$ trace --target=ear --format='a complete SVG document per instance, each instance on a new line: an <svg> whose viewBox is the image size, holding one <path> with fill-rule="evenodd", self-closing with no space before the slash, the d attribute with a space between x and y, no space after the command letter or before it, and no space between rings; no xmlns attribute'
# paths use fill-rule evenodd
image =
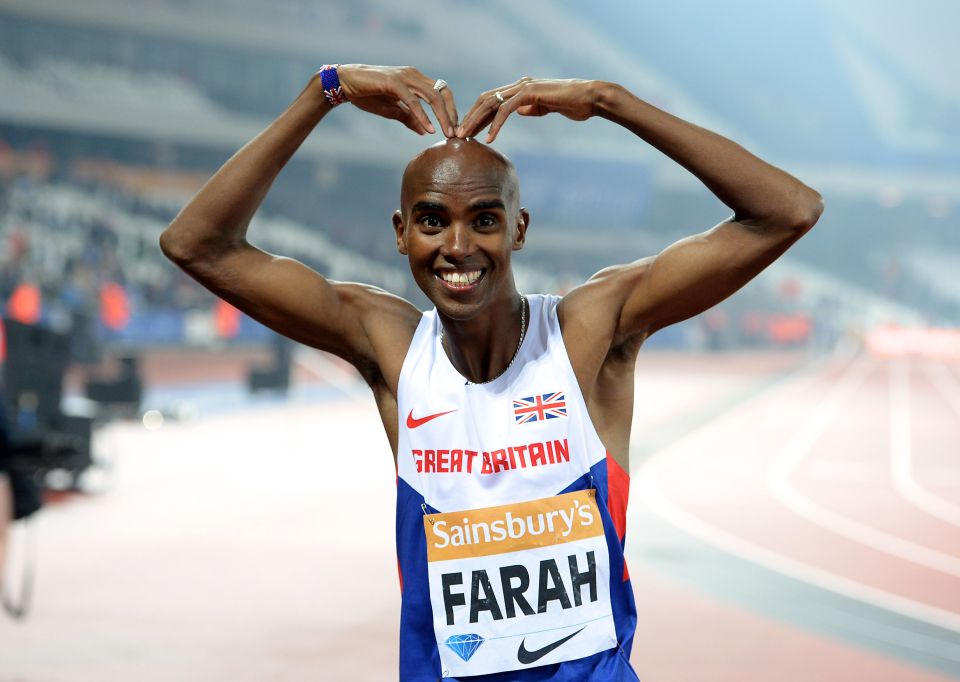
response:
<svg viewBox="0 0 960 682"><path fill-rule="evenodd" d="M517 217L517 220L512 247L512 250L517 251L522 249L525 243L526 232L530 223L530 214L526 209L521 207Z"/></svg>
<svg viewBox="0 0 960 682"><path fill-rule="evenodd" d="M407 255L407 248L405 242L405 226L403 222L401 211L398 209L392 214L392 220L396 235L397 251L403 255Z"/></svg>

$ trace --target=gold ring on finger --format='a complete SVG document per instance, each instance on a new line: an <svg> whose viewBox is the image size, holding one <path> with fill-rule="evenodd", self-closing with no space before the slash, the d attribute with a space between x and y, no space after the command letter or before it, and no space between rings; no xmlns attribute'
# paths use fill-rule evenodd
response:
<svg viewBox="0 0 960 682"><path fill-rule="evenodd" d="M495 91L495 96L500 105L502 105L505 101L505 100L501 91Z"/></svg>

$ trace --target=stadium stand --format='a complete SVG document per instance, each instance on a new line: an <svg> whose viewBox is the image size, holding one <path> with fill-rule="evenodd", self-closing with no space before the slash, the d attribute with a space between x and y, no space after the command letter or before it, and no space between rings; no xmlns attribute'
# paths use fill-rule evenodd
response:
<svg viewBox="0 0 960 682"><path fill-rule="evenodd" d="M538 0L504 8L506 23L465 3L424 2L414 9L379 1L325 3L322 13L313 4L290 0L281 3L165 1L134 9L115 0L96 0L83 8L45 0L0 3L0 103L0 236L7 244L0 293L7 300L18 282L35 279L45 297L45 318L61 326L78 315L90 319L104 282L121 285L132 315L126 328L92 325L108 343L171 342L184 337L183 315L213 310L213 298L160 259L155 237L204 179L287 102L318 64L314 34L322 26L325 50L343 60L385 61L399 51L425 70L438 70L467 93L526 72L586 75L593 70L643 91L654 100L763 149L784 117L796 135L773 150L805 163L803 177L836 177L829 154L884 146L867 123L870 110L820 111L812 122L800 108L757 102L743 108L735 80L715 79L678 44L668 44L642 21L643 41L631 41L612 6L585 13L579 3L565 2L546 14ZM890 190L876 191L885 175L871 176L872 185L857 185L855 170L826 188L829 207L825 227L801 242L784 264L757 281L729 317L832 311L834 328L873 320L912 319L949 323L960 315L950 277L951 218L958 198L947 179L902 172L919 152L902 149L883 158ZM522 287L560 292L610 263L655 252L676 238L723 220L726 210L682 173L640 146L626 145L623 132L598 122L583 136L566 135L563 120L532 126L517 123L504 138L504 148L516 160L535 223L518 271ZM297 257L335 279L363 279L423 303L395 250L389 225L401 166L423 142L399 134L394 122L336 112L323 125L337 134L311 138L280 178L251 228L252 240L269 250ZM832 87L848 87L850 50L870 57L869 40L834 51L811 9L794 9L791 16L819 46L817 73L831 73ZM444 27L468 24L476 35L496 29L503 49L460 41ZM751 83L776 77L758 64L740 64ZM267 339L251 324L236 341ZM794 98L825 85L799 81ZM704 41L703 26L689 25L687 39ZM257 37L242 29L253 22L263 29ZM958 156L946 156L945 169L956 168ZM811 139L807 128L835 135ZM589 56L564 48L576 41ZM823 126L823 117L837 119L841 127ZM460 60L443 56L455 47Z"/></svg>

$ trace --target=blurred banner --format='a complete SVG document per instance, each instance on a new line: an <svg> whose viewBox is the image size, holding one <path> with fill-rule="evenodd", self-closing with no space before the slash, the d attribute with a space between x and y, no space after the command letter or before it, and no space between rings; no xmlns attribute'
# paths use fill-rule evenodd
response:
<svg viewBox="0 0 960 682"><path fill-rule="evenodd" d="M538 215L555 224L590 225L592 229L623 228L637 225L648 204L653 191L652 174L649 167L638 163L613 160L602 160L548 153L514 153L513 159L522 183L521 203L526 206L537 206Z"/></svg>
<svg viewBox="0 0 960 682"><path fill-rule="evenodd" d="M866 338L866 346L871 353L880 357L892 357L909 356L945 360L960 360L960 330L928 327L903 327L889 326L877 328L869 332Z"/></svg>

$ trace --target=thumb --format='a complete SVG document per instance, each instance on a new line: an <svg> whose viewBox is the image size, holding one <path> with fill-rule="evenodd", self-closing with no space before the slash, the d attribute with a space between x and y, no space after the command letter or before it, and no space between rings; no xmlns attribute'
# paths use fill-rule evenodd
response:
<svg viewBox="0 0 960 682"><path fill-rule="evenodd" d="M522 116L544 116L548 111L539 106L534 104L529 104L525 105L517 106L516 113Z"/></svg>

